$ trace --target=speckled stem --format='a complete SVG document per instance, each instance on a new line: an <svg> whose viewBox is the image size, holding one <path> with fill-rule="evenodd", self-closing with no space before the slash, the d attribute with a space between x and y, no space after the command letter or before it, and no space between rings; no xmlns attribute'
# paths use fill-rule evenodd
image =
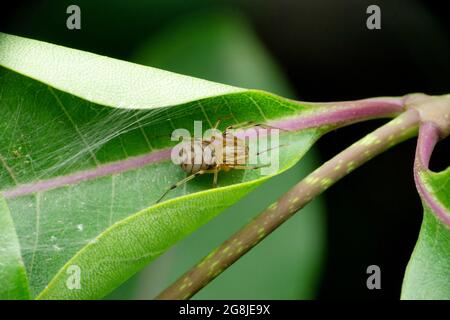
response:
<svg viewBox="0 0 450 320"><path fill-rule="evenodd" d="M416 187L424 203L429 206L438 218L450 228L450 215L448 211L434 196L432 191L427 188L427 184L423 174L430 173L429 166L429 162L434 148L440 138L439 135L439 129L433 122L423 122L420 127L415 159L414 172L414 176Z"/></svg>
<svg viewBox="0 0 450 320"><path fill-rule="evenodd" d="M416 110L408 110L393 120L369 134L340 153L314 171L275 202L239 231L213 251L200 262L159 295L155 299L188 299L196 293L257 244L290 217L333 184L352 171L375 156L383 152L392 146L418 134L419 115Z"/></svg>

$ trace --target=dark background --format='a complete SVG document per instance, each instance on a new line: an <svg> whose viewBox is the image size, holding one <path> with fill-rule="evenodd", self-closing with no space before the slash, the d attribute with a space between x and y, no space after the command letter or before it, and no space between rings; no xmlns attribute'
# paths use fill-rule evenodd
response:
<svg viewBox="0 0 450 320"><path fill-rule="evenodd" d="M82 30L74 32L65 27L65 19L58 18L70 4L79 4L85 1L22 1L7 8L2 4L0 25L1 31L76 48L126 60L145 34L139 30L158 30L159 26L179 15L204 9L208 6L225 7L241 11L248 18L260 39L284 71L299 98L306 101L336 101L378 96L398 96L412 92L435 94L449 93L450 65L450 34L448 14L444 1L405 1L319 0L301 1L287 0L218 2L214 5L193 1L172 0L169 10L166 1L154 1L154 11L139 10L145 1L138 1L125 7L122 2L112 1L102 6L82 5ZM326 192L327 210L327 263L318 297L327 299L342 298L371 299L398 299L404 270L416 241L422 217L420 200L414 186L412 167L416 141L412 140L398 146L365 165ZM322 161L327 159L384 122L377 120L338 130L320 140L318 146ZM382 290L369 291L360 279L365 277L365 268L371 264L380 265L382 272ZM448 164L449 139L439 144L431 162L432 170L443 170ZM368 30L366 26L366 7L374 3L381 7L382 30Z"/></svg>

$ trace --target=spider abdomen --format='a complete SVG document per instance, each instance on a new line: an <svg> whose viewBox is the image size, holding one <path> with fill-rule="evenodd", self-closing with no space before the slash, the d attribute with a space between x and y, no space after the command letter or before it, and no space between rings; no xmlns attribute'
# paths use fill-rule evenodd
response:
<svg viewBox="0 0 450 320"><path fill-rule="evenodd" d="M245 142L245 140L240 139L233 135L229 134L209 140L203 140L193 139L183 144L180 150L181 163L180 164L181 168L186 172L190 174L196 173L200 171L209 170L216 168L226 170L233 166L246 164L249 152L248 147Z"/></svg>
<svg viewBox="0 0 450 320"><path fill-rule="evenodd" d="M181 168L186 172L190 174L196 173L202 170L208 170L214 168L216 165L215 155L215 151L211 149L210 142L203 140L193 140L184 144L183 144L180 150L181 163L180 164ZM211 153L211 156L208 155Z"/></svg>

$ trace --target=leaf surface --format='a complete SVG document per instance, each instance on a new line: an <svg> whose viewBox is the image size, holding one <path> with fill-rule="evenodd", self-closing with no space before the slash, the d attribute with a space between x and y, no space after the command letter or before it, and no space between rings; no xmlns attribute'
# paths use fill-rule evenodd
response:
<svg viewBox="0 0 450 320"><path fill-rule="evenodd" d="M10 213L5 200L0 195L0 241L1 245L0 250L0 299L29 299L30 297L28 287L28 282L24 265L22 260L19 242Z"/></svg>

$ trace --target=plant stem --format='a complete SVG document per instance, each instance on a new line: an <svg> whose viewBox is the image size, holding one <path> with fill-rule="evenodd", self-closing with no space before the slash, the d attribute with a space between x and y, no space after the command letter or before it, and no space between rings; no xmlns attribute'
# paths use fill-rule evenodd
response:
<svg viewBox="0 0 450 320"><path fill-rule="evenodd" d="M155 298L158 299L187 299L191 297L236 261L295 213L337 181L355 169L375 156L385 151L392 146L416 135L420 119L417 111L412 109L406 111L397 117L355 143L325 163L310 174L245 226L208 255L199 263Z"/></svg>
<svg viewBox="0 0 450 320"><path fill-rule="evenodd" d="M426 179L422 175L423 173L430 174L429 163L431 156L435 146L439 140L439 129L433 122L426 122L421 124L417 143L415 160L414 171L414 176L416 187L422 199L432 210L438 218L450 228L450 216L448 210L434 197L432 192L427 187Z"/></svg>

